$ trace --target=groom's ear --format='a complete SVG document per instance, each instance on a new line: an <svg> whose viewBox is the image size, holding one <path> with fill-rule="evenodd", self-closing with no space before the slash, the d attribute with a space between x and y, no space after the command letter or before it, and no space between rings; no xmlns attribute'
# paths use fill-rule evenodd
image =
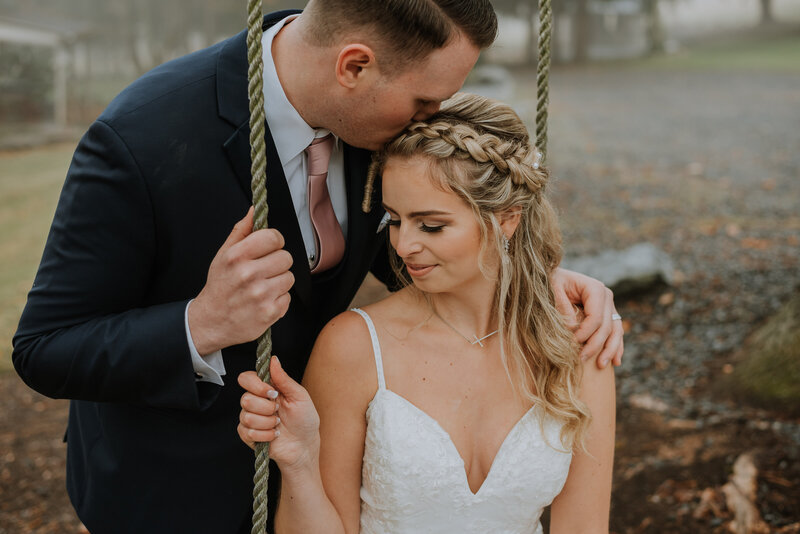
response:
<svg viewBox="0 0 800 534"><path fill-rule="evenodd" d="M357 43L347 45L341 49L337 57L336 70L336 78L339 84L350 89L356 88L360 84L370 81L379 74L374 51L367 45Z"/></svg>

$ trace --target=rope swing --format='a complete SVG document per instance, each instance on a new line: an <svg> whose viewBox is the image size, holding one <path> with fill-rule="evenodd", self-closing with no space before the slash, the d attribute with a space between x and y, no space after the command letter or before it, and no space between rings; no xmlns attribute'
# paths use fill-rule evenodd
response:
<svg viewBox="0 0 800 534"><path fill-rule="evenodd" d="M250 117L250 132L252 189L254 212L253 231L266 228L268 212L266 182L265 118L263 91L263 52L262 47L263 21L262 0L248 0L247 25L248 91ZM552 21L551 0L539 0L539 15L540 25L538 41L537 89L536 142L538 149L546 159L547 129L549 95L548 91ZM255 473L254 477L252 534L264 534L267 521L267 504L269 443L256 443L255 454ZM266 383L270 382L269 365L272 349L271 329L267 331L258 338L256 368L258 376Z"/></svg>
<svg viewBox="0 0 800 534"><path fill-rule="evenodd" d="M551 0L539 0L539 23L537 70L537 102L536 125L536 147L542 154L542 162L546 162L547 152L547 131L549 96L549 78L551 55L552 18Z"/></svg>
<svg viewBox="0 0 800 534"><path fill-rule="evenodd" d="M262 0L248 0L248 20L247 43L248 71L248 92L250 116L250 133L252 189L254 212L253 231L266 228L268 211L266 183L265 116L263 92L262 28L263 24ZM253 519L252 534L263 534L266 528L269 450L269 442L255 444L255 468L253 498ZM269 365L272 349L271 329L267 329L258 339L256 369L259 378L267 384L270 380Z"/></svg>

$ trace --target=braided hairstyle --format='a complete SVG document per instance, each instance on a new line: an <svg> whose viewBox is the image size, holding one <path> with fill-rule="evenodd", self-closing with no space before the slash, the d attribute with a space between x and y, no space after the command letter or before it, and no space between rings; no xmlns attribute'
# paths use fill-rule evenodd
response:
<svg viewBox="0 0 800 534"><path fill-rule="evenodd" d="M510 380L519 394L542 407L548 414L564 423L561 440L564 447L581 446L590 417L587 407L578 399L581 369L577 343L555 306L549 277L562 260L561 236L555 211L544 193L550 172L540 164L541 155L532 144L527 130L518 115L507 105L481 96L460 93L444 103L441 110L426 121L412 124L372 158L362 207L367 212L372 204L373 186L389 158L426 157L429 162L430 175L435 185L458 195L472 210L480 226L482 244L479 263L485 276L497 280L493 309L501 332L501 355ZM519 209L520 221L506 248L497 215ZM411 281L399 270L402 264L393 253L396 270L406 285Z"/></svg>

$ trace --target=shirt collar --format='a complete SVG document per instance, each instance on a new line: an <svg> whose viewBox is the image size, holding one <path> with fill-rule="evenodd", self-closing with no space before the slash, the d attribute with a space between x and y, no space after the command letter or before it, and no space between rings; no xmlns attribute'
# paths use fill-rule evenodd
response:
<svg viewBox="0 0 800 534"><path fill-rule="evenodd" d="M278 155L282 163L285 164L301 154L315 138L330 134L329 130L311 128L303 119L289 101L280 83L275 66L271 48L274 37L283 27L299 15L294 14L287 17L273 25L265 31L262 39L264 71L263 77L264 85L265 113L268 126L273 134L273 138ZM334 146L338 151L339 143L337 137Z"/></svg>

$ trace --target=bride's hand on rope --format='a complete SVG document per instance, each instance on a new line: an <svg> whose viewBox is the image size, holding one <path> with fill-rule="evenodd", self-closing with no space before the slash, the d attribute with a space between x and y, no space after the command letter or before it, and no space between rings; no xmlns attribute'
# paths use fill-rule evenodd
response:
<svg viewBox="0 0 800 534"><path fill-rule="evenodd" d="M277 357L273 357L270 362L270 370L272 385L264 383L253 370L239 374L238 382L246 391L241 398L240 421L237 430L241 439L253 449L256 442L270 442L269 455L278 465L282 471L316 466L319 454L319 416L307 391L284 371Z"/></svg>
<svg viewBox="0 0 800 534"><path fill-rule="evenodd" d="M621 365L623 350L623 330L621 321L613 318L618 317L611 290L597 280L582 274L558 268L550 278L557 308L574 327L576 339L582 344L581 357L585 360L595 357L598 368L605 368L610 361L616 366ZM582 314L576 314L575 304L582 308Z"/></svg>

